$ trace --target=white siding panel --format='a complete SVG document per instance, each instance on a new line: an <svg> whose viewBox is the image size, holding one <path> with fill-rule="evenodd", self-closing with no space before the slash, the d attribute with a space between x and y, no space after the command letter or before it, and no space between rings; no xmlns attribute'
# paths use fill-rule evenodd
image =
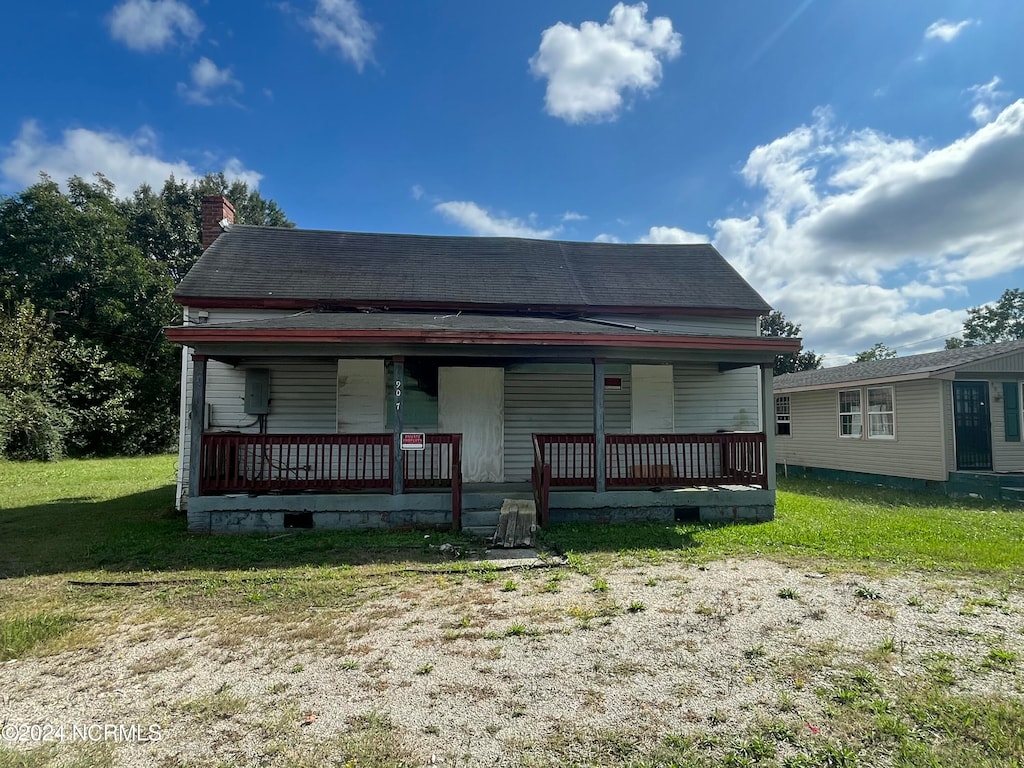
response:
<svg viewBox="0 0 1024 768"><path fill-rule="evenodd" d="M438 428L441 433L462 433L462 461L463 477L466 482L502 482L504 478L503 422L504 418L504 369L485 367L440 367L438 373Z"/></svg>
<svg viewBox="0 0 1024 768"><path fill-rule="evenodd" d="M781 463L865 473L937 480L946 480L943 424L939 414L943 399L943 382L932 380L897 382L894 391L896 436L895 440L843 439L838 438L838 398L836 389L790 393L792 435L776 437L776 460Z"/></svg>
<svg viewBox="0 0 1024 768"><path fill-rule="evenodd" d="M338 359L337 364L337 374L336 389L337 394L336 423L337 432L350 434L355 433L379 433L384 431L385 419L385 367L383 359Z"/></svg>
<svg viewBox="0 0 1024 768"><path fill-rule="evenodd" d="M712 433L722 430L757 431L759 424L759 387L760 371L756 366L719 373L716 363L696 364L676 364L674 373L675 395L675 433Z"/></svg>
<svg viewBox="0 0 1024 768"><path fill-rule="evenodd" d="M529 481L533 460L532 433L593 433L593 367L584 364L572 365L528 364L508 367L505 373L505 480L510 481ZM605 390L605 428L608 433L630 433L630 379L627 367L608 365L606 375L622 379L621 390Z"/></svg>
<svg viewBox="0 0 1024 768"><path fill-rule="evenodd" d="M632 365L631 370L631 386L632 432L638 434L671 434L674 430L674 371L672 365Z"/></svg>

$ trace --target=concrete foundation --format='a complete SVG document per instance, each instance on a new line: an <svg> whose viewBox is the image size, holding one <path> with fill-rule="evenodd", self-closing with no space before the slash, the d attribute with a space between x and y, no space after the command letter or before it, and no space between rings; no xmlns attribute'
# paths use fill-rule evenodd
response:
<svg viewBox="0 0 1024 768"><path fill-rule="evenodd" d="M231 533L276 532L295 529L334 530L413 528L435 529L451 527L451 493L438 493L378 494L309 494L253 496L243 495L209 496L191 499L187 509L188 531L198 533ZM716 522L769 521L774 517L775 491L757 489L704 488L655 491L612 491L601 493L586 491L551 492L550 523L621 523L650 521L673 522ZM464 509L480 509L480 500L468 495L464 498Z"/></svg>

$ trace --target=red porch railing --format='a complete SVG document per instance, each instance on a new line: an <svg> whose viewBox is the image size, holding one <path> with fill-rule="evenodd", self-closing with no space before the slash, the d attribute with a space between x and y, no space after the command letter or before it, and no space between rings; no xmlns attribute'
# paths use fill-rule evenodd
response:
<svg viewBox="0 0 1024 768"><path fill-rule="evenodd" d="M200 492L203 496L230 493L260 494L279 491L338 491L391 490L393 486L394 439L392 434L241 434L211 433L202 435L200 475ZM403 480L405 489L452 488L453 523L459 526L462 507L461 434L427 434L423 451L406 451L403 457Z"/></svg>
<svg viewBox="0 0 1024 768"><path fill-rule="evenodd" d="M605 476L607 489L661 486L689 487L703 485L743 484L767 488L767 444L765 433L722 433L718 434L617 434L605 436ZM532 474L534 493L540 524L546 522L549 505L549 492L552 487L596 488L594 465L594 434L533 434L534 464Z"/></svg>

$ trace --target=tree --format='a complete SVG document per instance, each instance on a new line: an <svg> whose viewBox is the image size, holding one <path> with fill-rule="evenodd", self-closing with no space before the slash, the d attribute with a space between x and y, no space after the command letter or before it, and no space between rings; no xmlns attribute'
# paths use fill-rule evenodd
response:
<svg viewBox="0 0 1024 768"><path fill-rule="evenodd" d="M813 351L808 350L797 353L777 355L773 372L775 376L807 370L814 370L821 367L823 356L816 355ZM788 321L780 311L773 311L760 318L760 336L792 338L799 337L801 327Z"/></svg>
<svg viewBox="0 0 1024 768"><path fill-rule="evenodd" d="M949 337L945 341L944 349L949 350L962 348L966 345L963 339L959 337Z"/></svg>
<svg viewBox="0 0 1024 768"><path fill-rule="evenodd" d="M221 174L186 183L169 179L158 194L144 185L125 201L117 198L111 183L99 174L94 182L72 177L65 192L48 176L13 197L0 197L0 312L4 325L0 358L10 371L29 365L16 356L28 354L13 341L34 334L53 343L46 347L47 371L31 380L0 379L3 412L0 421L10 422L13 414L20 418L17 436L8 439L0 432L0 454L54 458L65 449L72 454L129 454L167 450L176 432L180 351L165 339L163 328L181 316L172 299L173 287L200 255L200 199L205 193L234 195L238 222L292 226L275 202L264 199L242 182L228 183ZM32 434L45 435L46 451L17 447L32 443Z"/></svg>
<svg viewBox="0 0 1024 768"><path fill-rule="evenodd" d="M1017 289L1007 289L994 304L981 306L968 309L968 319L964 322L963 341L965 347L1020 339L1024 339L1024 291Z"/></svg>
<svg viewBox="0 0 1024 768"><path fill-rule="evenodd" d="M898 357L898 353L893 349L889 347L882 342L878 342L870 348L856 354L854 362L862 362L876 360L892 359Z"/></svg>

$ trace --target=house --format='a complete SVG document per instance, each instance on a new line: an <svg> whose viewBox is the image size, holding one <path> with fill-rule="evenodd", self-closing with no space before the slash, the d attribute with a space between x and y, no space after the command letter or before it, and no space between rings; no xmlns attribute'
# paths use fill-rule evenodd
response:
<svg viewBox="0 0 1024 768"><path fill-rule="evenodd" d="M770 308L711 245L640 245L322 231L234 225L232 205L220 196L203 199L204 254L174 292L184 318L165 334L184 347L178 499L195 531L261 530L288 527L462 525L464 512L500 507L504 498L534 498L540 525L559 520L700 519L772 518L775 498L772 417L772 364L777 353L798 351L799 340L759 337L758 318Z"/></svg>
<svg viewBox="0 0 1024 768"><path fill-rule="evenodd" d="M1024 341L1010 341L782 375L774 380L777 460L785 472L945 492L954 495L974 495L1011 501L1024 499L1024 444L1021 439L1021 381L1024 377Z"/></svg>

